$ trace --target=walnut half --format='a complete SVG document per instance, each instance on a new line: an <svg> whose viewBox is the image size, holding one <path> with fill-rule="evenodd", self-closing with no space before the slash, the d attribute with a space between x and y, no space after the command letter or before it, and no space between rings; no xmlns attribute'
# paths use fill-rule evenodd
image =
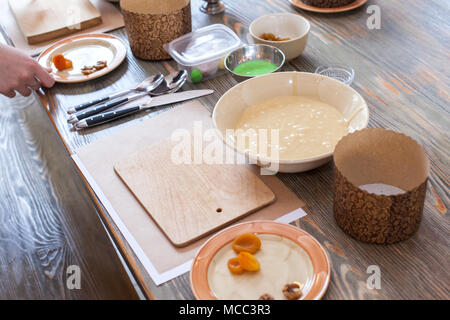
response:
<svg viewBox="0 0 450 320"><path fill-rule="evenodd" d="M85 66L81 69L81 72L85 75L89 75L95 72L96 71L93 67Z"/></svg>
<svg viewBox="0 0 450 320"><path fill-rule="evenodd" d="M299 299L302 295L302 291L303 285L297 282L293 282L293 283L286 284L283 289L283 293L287 299L291 300L295 300Z"/></svg>
<svg viewBox="0 0 450 320"><path fill-rule="evenodd" d="M264 294L259 297L259 300L275 300L273 296L267 293Z"/></svg>
<svg viewBox="0 0 450 320"><path fill-rule="evenodd" d="M97 64L92 66L86 66L86 65L81 68L81 72L85 75L89 75L99 70L103 69L107 67L107 62L105 61L97 61Z"/></svg>
<svg viewBox="0 0 450 320"><path fill-rule="evenodd" d="M100 70L104 68L106 68L107 64L107 62L105 61L97 61L97 64L94 66L92 67L96 70Z"/></svg>

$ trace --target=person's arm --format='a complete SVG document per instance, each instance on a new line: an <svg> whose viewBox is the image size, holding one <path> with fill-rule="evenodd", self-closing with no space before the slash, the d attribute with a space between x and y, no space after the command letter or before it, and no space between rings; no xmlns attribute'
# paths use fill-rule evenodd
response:
<svg viewBox="0 0 450 320"><path fill-rule="evenodd" d="M33 90L38 90L41 86L48 87L52 87L54 84L54 78L50 75L51 69L43 68L40 64L24 53L17 49L0 43L0 93L11 98L16 95L16 91L25 96L29 96Z"/></svg>

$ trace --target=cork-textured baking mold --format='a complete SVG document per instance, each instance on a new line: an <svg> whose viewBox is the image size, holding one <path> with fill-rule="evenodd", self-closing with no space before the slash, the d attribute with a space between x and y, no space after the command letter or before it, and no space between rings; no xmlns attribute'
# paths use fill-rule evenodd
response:
<svg viewBox="0 0 450 320"><path fill-rule="evenodd" d="M408 238L418 230L422 216L429 170L429 162L421 146L411 138L399 133L390 130L378 129L364 129L345 136L337 145L334 152L334 215L338 225L347 233L358 240L370 243L385 244L394 243ZM384 184L403 189L404 193L393 195L372 194L358 187L366 184Z"/></svg>
<svg viewBox="0 0 450 320"><path fill-rule="evenodd" d="M121 7L129 40L130 46L134 55L139 58L147 60L157 60L168 59L171 57L162 46L183 35L192 31L190 0L167 0L163 1L155 0L140 1L134 0L121 0Z"/></svg>

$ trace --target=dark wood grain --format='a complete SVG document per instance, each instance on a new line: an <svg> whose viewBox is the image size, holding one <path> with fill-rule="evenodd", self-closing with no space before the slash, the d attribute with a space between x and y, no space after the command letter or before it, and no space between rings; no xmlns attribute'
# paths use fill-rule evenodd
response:
<svg viewBox="0 0 450 320"><path fill-rule="evenodd" d="M138 295L116 249L109 239L101 222L91 199L75 169L40 103L36 96L27 98L17 97L11 100L0 96L0 271L0 299L137 299ZM81 279L81 289L69 289L67 285L68 276L67 268L74 265L79 267ZM1 41L10 44L5 36Z"/></svg>
<svg viewBox="0 0 450 320"><path fill-rule="evenodd" d="M400 2L372 1L368 4L379 4L382 9L382 29L369 31L366 26L366 7L350 12L331 16L304 12L298 12L311 20L312 28L308 47L303 55L285 66L283 70L296 70L313 72L320 64L336 62L350 64L356 69L356 78L353 86L366 98L370 106L371 116L370 126L395 129L406 133L423 144L432 162L430 189L428 193L423 222L419 233L410 240L391 246L373 246L360 243L345 235L337 226L332 215L331 164L307 173L289 175L284 174L279 177L306 202L309 217L296 223L316 237L325 245L333 263L333 273L332 282L325 298L337 299L386 298L446 298L449 294L449 275L445 266L449 263L448 246L449 225L447 216L448 190L448 112L448 69L439 71L447 57L443 50L449 34L431 22L446 5L442 2L428 3L429 10L424 10L422 1L412 1L406 6ZM295 11L286 1L226 1L228 11L223 15L211 17L196 12L198 1L193 1L194 28L213 23L224 23L230 26L246 43L249 39L247 28L252 19L269 12ZM49 98L54 100L53 108L64 108L75 100L62 94L87 90L93 97L98 95L98 91L110 92L128 83L129 76L135 82L152 72L176 69L174 61L167 61L162 63L141 61L130 56L127 64L105 81L100 80L91 86L64 91L59 88L48 94ZM187 275L156 288L134 258L138 272L144 278L145 286L158 298L192 298ZM71 150L101 136L164 110L160 110L149 115L141 115L123 120L114 126L108 125L86 132L81 135L65 130L59 130ZM211 110L219 97L235 83L229 74L192 87L215 88L215 95L201 99ZM379 265L382 272L382 290L368 290L366 284L368 265ZM67 128L64 113L56 110L51 117ZM126 40L123 29L114 33ZM133 256L125 244L125 255ZM118 232L111 223L113 234ZM123 242L119 235L118 242Z"/></svg>
<svg viewBox="0 0 450 320"><path fill-rule="evenodd" d="M423 1L419 0L401 1L370 0L365 6L350 12L328 15L298 11L285 0L273 0L223 1L227 6L226 13L212 17L198 12L202 0L193 0L192 5L193 29L213 23L223 23L229 26L247 43L250 39L246 28L253 19L270 12L297 12L310 20L312 27L307 48L302 56L285 65L282 69L312 72L320 65L334 62L348 64L355 68L356 76L352 86L367 99L370 110L370 126L398 130L414 138L423 145L432 165L423 219L418 233L408 240L397 244L386 246L364 244L349 237L336 225L332 212L332 163L312 171L298 174L280 174L279 176L307 205L308 217L294 223L314 236L325 246L332 262L332 280L324 299L448 299L450 294L449 253L449 236L450 226L448 217L449 191L449 96L449 53L450 31L447 0ZM86 84L58 85L48 91L41 101L69 153L79 147L110 133L162 112L173 106L134 116L78 133L71 130L66 121L65 110L71 106L131 86L152 73L177 69L173 61L154 62L138 60L128 51L127 61L109 75ZM142 288L149 297L172 299L191 299L188 274L156 287L101 204L97 202L103 220ZM228 74L196 85L187 84L185 89L214 88L215 94L200 99L211 111L222 94L237 83ZM372 4L380 5L382 17L381 30L369 30L366 26L367 15L366 8ZM381 270L381 290L373 290L366 288L367 268L371 265L378 265ZM127 42L125 29L112 32Z"/></svg>
<svg viewBox="0 0 450 320"><path fill-rule="evenodd" d="M11 99L0 98L0 271L0 299L137 299L135 290L120 261L116 251L107 236L93 204L63 146L36 97ZM67 277L66 270L69 265L76 265L80 267L81 275L81 289L68 289L66 285Z"/></svg>

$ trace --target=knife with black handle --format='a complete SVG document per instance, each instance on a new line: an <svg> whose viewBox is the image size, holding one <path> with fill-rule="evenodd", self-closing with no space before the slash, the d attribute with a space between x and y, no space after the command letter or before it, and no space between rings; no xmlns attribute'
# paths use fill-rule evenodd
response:
<svg viewBox="0 0 450 320"><path fill-rule="evenodd" d="M130 107L125 109L114 111L107 112L99 114L93 116L80 121L75 124L75 127L77 130L95 126L101 124L118 119L123 117L137 112L142 110L143 106L136 106Z"/></svg>
<svg viewBox="0 0 450 320"><path fill-rule="evenodd" d="M101 104L96 106L73 114L69 117L67 121L72 124L84 119L105 111L114 107L140 98L151 93L145 91L145 93L141 93L119 99L107 103Z"/></svg>
<svg viewBox="0 0 450 320"><path fill-rule="evenodd" d="M134 90L132 89L128 90L125 90L112 95L97 99L81 104L77 105L73 107L68 110L68 113L71 114L78 112L94 105L97 104L110 100L112 100L132 92Z"/></svg>
<svg viewBox="0 0 450 320"><path fill-rule="evenodd" d="M183 101L192 99L211 94L214 90L191 90L182 92L169 94L162 96L151 98L144 104L137 106L129 107L124 109L106 112L94 115L83 119L75 123L75 128L78 130L87 128L115 120L141 111L160 106Z"/></svg>

